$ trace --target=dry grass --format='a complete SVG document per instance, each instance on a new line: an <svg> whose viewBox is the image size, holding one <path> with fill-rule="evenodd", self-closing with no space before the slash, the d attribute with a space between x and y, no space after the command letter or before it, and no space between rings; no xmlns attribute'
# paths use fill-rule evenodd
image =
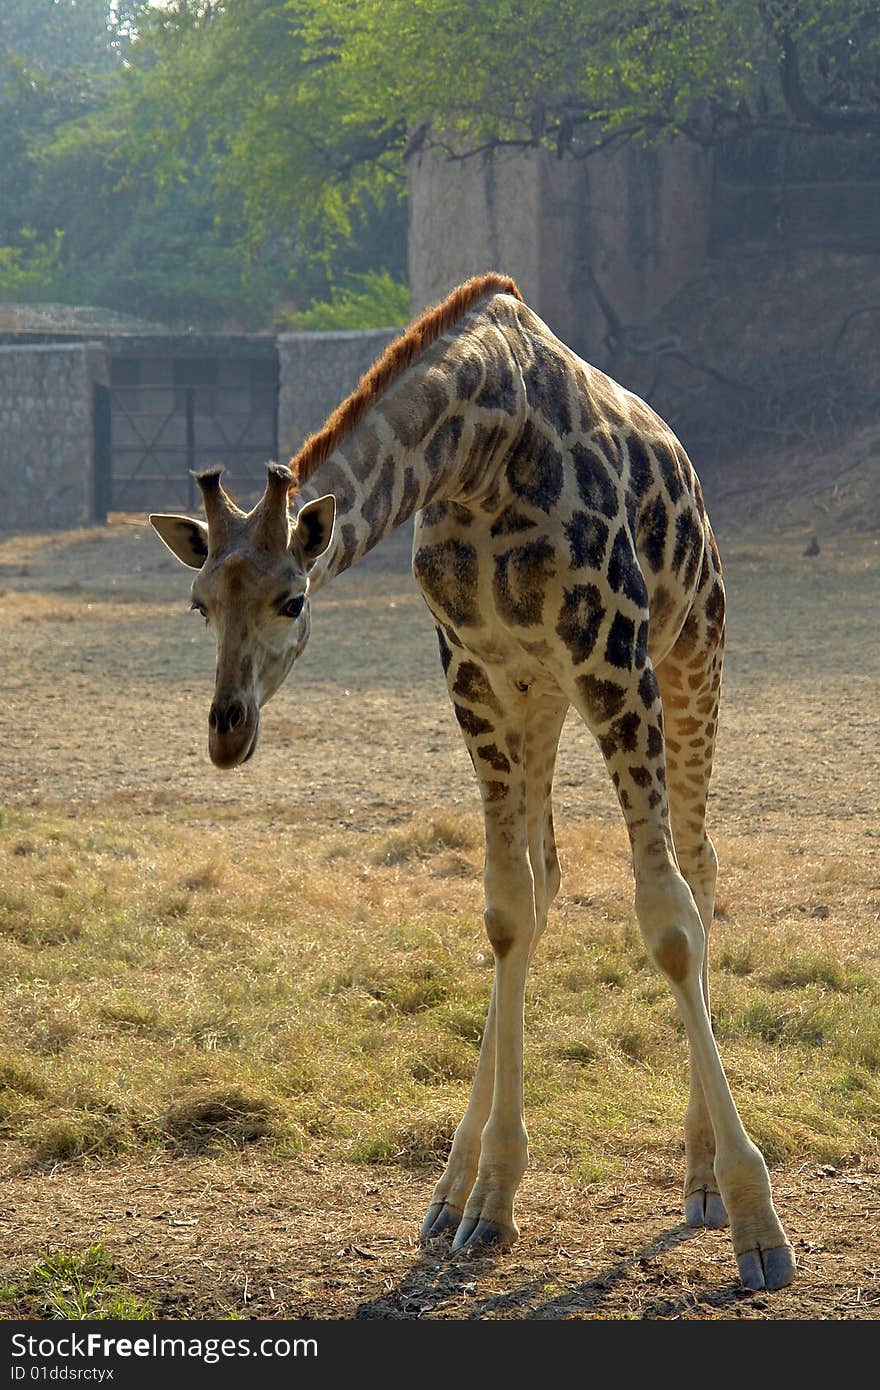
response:
<svg viewBox="0 0 880 1390"><path fill-rule="evenodd" d="M266 878L263 829L231 819L196 826L132 812L109 819L20 809L7 812L0 830L0 948L6 1028L0 1060L0 1127L17 1162L43 1165L165 1150L223 1152L255 1143L277 1153L313 1153L336 1160L438 1166L464 1105L492 979L481 919L479 828L476 818L452 823L440 813L387 835L349 833L341 854L338 832L315 833ZM774 1160L798 1154L828 1163L875 1146L880 1112L880 984L871 935L853 931L853 906L872 901L870 861L851 861L834 892L834 914L814 916L809 904L828 898L827 864L819 857L802 865L794 892L787 876L788 844L722 841L726 903L713 937L713 1011L725 1059L747 1123ZM564 889L531 977L527 1014L527 1104L533 1156L539 1164L567 1163L580 1175L610 1173L624 1155L678 1144L687 1083L684 1043L668 989L646 961L631 911L631 883L623 832L585 822L563 836ZM442 865L453 846L469 872L448 876ZM774 915L762 921L762 905L773 900Z"/></svg>
<svg viewBox="0 0 880 1390"><path fill-rule="evenodd" d="M344 1222L369 1184L385 1191L385 1223L406 1206L410 1230L466 1103L491 988L491 955L482 925L481 830L473 777L442 682L431 621L407 574L406 538L395 539L321 596L309 650L268 710L261 754L237 777L211 771L202 746L214 659L210 636L186 615L186 577L131 517L102 530L0 540L0 626L4 644L8 727L0 781L0 949L0 1134L8 1169L18 1170L25 1237L40 1202L47 1206L39 1238L68 1245L39 1272L32 1243L9 1304L39 1316L126 1315L114 1277L89 1250L109 1218L90 1226L95 1183L116 1184L106 1208L129 1210L125 1186L135 1172L162 1188L156 1211L183 1192L194 1164L212 1192L260 1164L272 1195L288 1158L299 1188L324 1185L327 1172L345 1172ZM711 808L723 870L712 950L712 1007L731 1083L749 1130L783 1172L876 1159L880 1112L880 887L876 871L876 548L823 536L820 559L806 563L802 534L761 544L750 526L739 554L722 535L732 615L724 713ZM609 782L586 730L571 719L564 729L555 792L564 886L528 985L525 1096L532 1161L522 1212L548 1172L581 1237L600 1251L607 1238L605 1207L582 1227L584 1203L648 1171L677 1186L687 1079L684 1038L665 983L648 965L634 921L630 855ZM253 1234L277 1265L298 1270L287 1315L302 1315L299 1269L317 1269L315 1251L337 1253L304 1221L302 1246L291 1262L292 1227ZM164 1315L225 1308L242 1252L230 1246L212 1300L160 1305ZM151 1296L168 1285L165 1240L157 1244L157 1277L139 1290ZM188 1264L180 1283L200 1291L208 1270ZM351 1315L361 1293L323 1306L329 1315ZM565 1248L572 1242L545 1203L543 1218ZM60 1226L56 1194L65 1183L72 1198ZM530 1271L544 1280L545 1249L539 1244ZM55 1170L49 1194L33 1171Z"/></svg>
<svg viewBox="0 0 880 1390"><path fill-rule="evenodd" d="M406 537L394 538L320 596L311 645L267 713L261 752L241 775L218 774L205 759L204 736L213 665L211 636L186 614L187 579L133 517L101 530L0 538L0 616L7 710L0 780L0 1092L0 1137L10 1177L19 1270L8 1305L22 1315L53 1316L49 1284L70 1316L139 1315L115 1302L117 1282L88 1252L111 1232L124 1286L134 1241L155 1260L137 1290L167 1317L225 1312L247 1241L268 1285L260 1305L237 1301L246 1316L303 1316L304 1281L335 1291L353 1230L375 1234L374 1198L402 1245L367 1262L376 1290L390 1288L468 1095L491 987L491 957L482 923L481 834L473 776L444 688L430 619L409 578ZM846 1296L785 1304L792 1316L853 1316L873 1265L868 1187L876 1163L880 1094L880 888L876 868L876 542L823 534L821 556L804 559L805 534L760 538L751 523L739 549L720 533L732 603L724 708L711 811L722 867L711 967L713 1013L737 1102L752 1133L780 1168L774 1182L808 1244L798 1248L808 1292L814 1265L846 1285ZM563 865L563 889L530 977L526 1013L526 1099L532 1161L520 1208L532 1252L507 1264L517 1307L546 1277L548 1238L565 1254L562 1284L584 1278L569 1249L608 1250L608 1209L646 1183L638 1209L657 1235L677 1219L687 1067L684 1041L667 985L647 964L634 919L628 847L610 785L588 733L572 718L563 732L554 796ZM621 1280L597 1254L595 1278L625 1317L634 1280L650 1285L670 1316L691 1316L695 1244L680 1249L678 1296L669 1303L668 1248L654 1273L639 1258ZM170 1282L165 1207L192 1202L203 1217L191 1253L208 1237L220 1252L214 1272L182 1255ZM352 1253L345 1292L327 1292L319 1316L355 1316L362 1297L364 1256ZM264 1223L254 1225L250 1179L259 1170L268 1202ZM130 1216L146 1190L148 1213L133 1234ZM339 1212L332 1243L325 1242L327 1203ZM274 1298L282 1268L292 1272L281 1304ZM293 1195L297 1220L278 1224ZM831 1164L849 1177L816 1179ZM42 1256L62 1239L57 1266ZM457 1313L474 1316L469 1293Z"/></svg>

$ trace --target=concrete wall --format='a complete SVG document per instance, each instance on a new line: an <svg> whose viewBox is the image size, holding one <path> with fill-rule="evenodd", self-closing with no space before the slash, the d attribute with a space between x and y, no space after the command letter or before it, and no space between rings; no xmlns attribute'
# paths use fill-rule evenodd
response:
<svg viewBox="0 0 880 1390"><path fill-rule="evenodd" d="M409 163L410 222L409 267L414 313L441 297L467 276L494 269L513 275L528 302L564 341L600 366L607 356L602 344L607 324L590 286L589 269L623 323L643 323L697 271L708 253L711 221L712 157L681 140L647 150L633 144L578 160L541 149L522 151L501 150L467 160L451 161L435 150L415 155Z"/></svg>
<svg viewBox="0 0 880 1390"><path fill-rule="evenodd" d="M394 328L363 331L307 332L284 334L278 338L279 370L278 433L279 461L285 462L311 432L319 428L344 397L356 388L361 377L401 330Z"/></svg>
<svg viewBox="0 0 880 1390"><path fill-rule="evenodd" d="M41 529L89 523L93 516L93 383L106 381L106 363L102 349L80 343L67 345L0 346L0 528Z"/></svg>

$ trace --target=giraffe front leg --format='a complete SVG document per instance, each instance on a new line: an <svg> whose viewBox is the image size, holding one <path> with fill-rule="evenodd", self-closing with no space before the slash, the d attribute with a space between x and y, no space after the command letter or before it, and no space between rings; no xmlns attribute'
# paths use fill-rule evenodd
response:
<svg viewBox="0 0 880 1390"><path fill-rule="evenodd" d="M494 986L483 1035L477 1067L467 1108L455 1132L445 1171L436 1186L420 1234L422 1240L437 1237L458 1227L477 1176L481 1147L481 1136L491 1108L495 1063L495 1004L496 994Z"/></svg>
<svg viewBox="0 0 880 1390"><path fill-rule="evenodd" d="M513 1244L519 1234L513 1214L513 1200L528 1161L527 1137L522 1118L522 1030L525 978L535 926L534 890L522 840L519 861L521 884L527 907L521 932L510 931L507 923L523 921L518 902L510 902L510 881L506 870L491 871L490 837L487 826L486 927L495 954L496 975L473 1086L466 1111L455 1133L446 1167L436 1187L420 1233L423 1241L455 1230L454 1249L481 1243ZM498 995L511 999L503 1024L499 1027ZM513 1067L504 1067L501 1051L506 1046L513 1059Z"/></svg>
<svg viewBox="0 0 880 1390"><path fill-rule="evenodd" d="M491 1108L482 1132L477 1176L453 1243L454 1251L482 1244L511 1245L519 1235L514 1215L514 1198L528 1162L528 1139L523 1117L523 1024L525 981L536 925L534 883L528 859L524 791L513 783L498 802L486 804L485 924L495 959L495 1020L494 1079Z"/></svg>
<svg viewBox="0 0 880 1390"><path fill-rule="evenodd" d="M532 872L530 885L523 876L528 901L534 901L536 924L531 943L533 950L546 923L548 908L558 889L560 877L550 807L550 791L558 741L568 702L562 697L535 696L532 692L526 702L525 737L518 737L513 726L505 729L505 743L509 756L507 768L499 767L498 747L485 730L475 737L475 723L457 703L457 712L478 776L487 759L479 749L492 748L489 764L493 771L510 772L519 760L525 763L528 854ZM496 1057L496 983L493 990L468 1106L454 1136L446 1168L436 1187L420 1233L423 1241L458 1229L477 1177L482 1146L482 1134L490 1114L494 1090ZM467 681L460 679L458 666L453 669L453 693L460 701L466 687L469 695L482 695L481 713L499 714L499 703L488 687L477 682L469 665L465 667ZM500 783L492 782L483 794L498 799ZM506 845L510 829L501 831Z"/></svg>

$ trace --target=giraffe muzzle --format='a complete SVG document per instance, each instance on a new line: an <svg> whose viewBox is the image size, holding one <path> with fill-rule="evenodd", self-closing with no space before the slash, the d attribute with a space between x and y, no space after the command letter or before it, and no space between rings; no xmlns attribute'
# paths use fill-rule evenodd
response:
<svg viewBox="0 0 880 1390"><path fill-rule="evenodd" d="M227 769L240 765L249 760L255 750L259 731L259 711L255 703L235 699L226 703L215 700L209 712L209 730L208 743L210 759L216 766Z"/></svg>

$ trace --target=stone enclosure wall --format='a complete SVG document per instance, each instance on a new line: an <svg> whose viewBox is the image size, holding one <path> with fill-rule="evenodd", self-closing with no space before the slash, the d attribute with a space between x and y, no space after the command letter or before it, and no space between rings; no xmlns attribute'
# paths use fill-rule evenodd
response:
<svg viewBox="0 0 880 1390"><path fill-rule="evenodd" d="M457 161L426 147L409 160L410 229L409 266L414 311L468 276L494 269L514 276L526 300L568 346L649 401L701 460L816 438L817 433L874 420L880 372L880 143L872 136L764 132L708 152L680 139L642 148L633 143L578 158L541 149L501 149Z"/></svg>
<svg viewBox="0 0 880 1390"><path fill-rule="evenodd" d="M869 136L782 135L772 132L711 151L680 138L644 148L633 142L578 158L561 158L547 149L503 149L453 161L437 150L425 149L409 158L409 271L414 313L469 276L493 269L513 276L528 302L561 339L589 361L607 369L613 360L615 339L652 322L665 305L694 285L704 273L757 254L797 262L805 255L823 254L831 267L840 255L876 258L880 253L880 142Z"/></svg>
<svg viewBox="0 0 880 1390"><path fill-rule="evenodd" d="M33 529L87 523L93 516L93 385L106 380L104 354L98 349L82 343L67 345L0 346L0 528Z"/></svg>
<svg viewBox="0 0 880 1390"><path fill-rule="evenodd" d="M216 384L194 377L196 442L209 441L210 418L200 411L200 402L213 392L231 411L242 392L233 368L260 366L259 391L266 393L268 359L277 357L277 456L285 462L309 433L318 428L400 330L391 328L360 332L294 333L249 344L218 337L187 344L188 353L167 336L142 337L120 334L96 342L0 344L0 530L75 526L95 521L103 503L111 509L148 510L151 506L190 510L196 505L188 485L186 450L182 444L183 414L161 420L190 381L191 367L219 361ZM178 460L170 465L158 445L145 480L136 477L137 463L121 457L114 465L115 496L96 500L96 433L94 386L113 386L119 403L112 434L120 449L156 434ZM233 469L239 492L252 471L257 495L262 483L262 465L275 450L257 416L250 464L239 449ZM173 466L180 474L179 494L162 500L151 474ZM219 438L210 456L194 455L196 467L215 461L230 463ZM242 411L255 409L253 384Z"/></svg>

